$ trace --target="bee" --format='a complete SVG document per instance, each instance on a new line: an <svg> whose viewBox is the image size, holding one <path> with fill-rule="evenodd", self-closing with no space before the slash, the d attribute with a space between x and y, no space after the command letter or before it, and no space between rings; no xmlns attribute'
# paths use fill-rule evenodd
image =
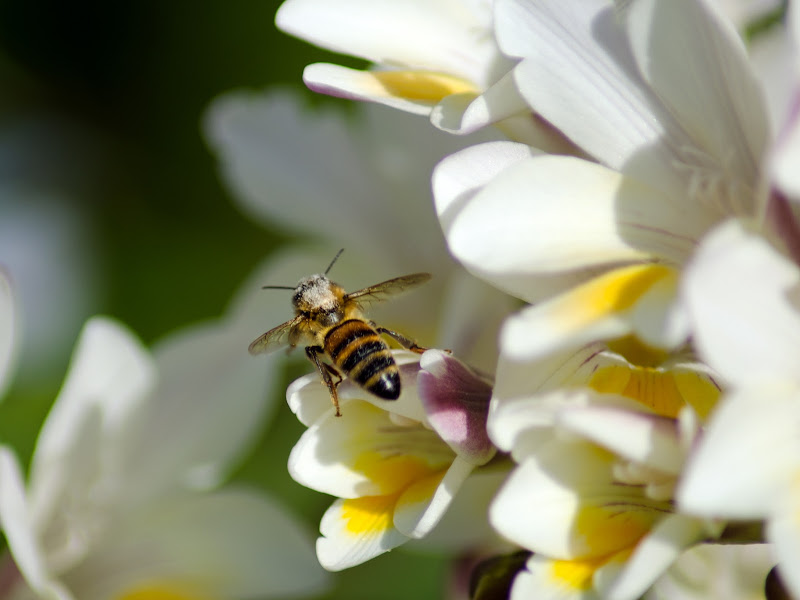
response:
<svg viewBox="0 0 800 600"><path fill-rule="evenodd" d="M421 354L425 349L398 332L380 326L364 317L363 311L366 306L427 282L432 276L428 273L417 273L391 279L348 294L344 288L326 276L343 251L336 255L323 274L317 274L302 278L294 288L287 286L263 286L268 289L289 289L294 291L292 300L295 316L290 320L264 333L250 344L249 352L254 355L272 351L278 347L288 345L289 352L299 345L304 345L307 358L315 365L329 391L336 415L341 417L337 389L344 375L365 390L384 400L395 400L400 396L401 388L399 370L389 348L381 335L388 335L407 349ZM322 360L325 356L332 364Z"/></svg>

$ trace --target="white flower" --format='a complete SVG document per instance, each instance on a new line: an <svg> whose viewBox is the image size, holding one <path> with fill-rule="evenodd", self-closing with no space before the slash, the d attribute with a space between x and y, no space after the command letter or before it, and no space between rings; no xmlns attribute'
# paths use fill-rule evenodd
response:
<svg viewBox="0 0 800 600"><path fill-rule="evenodd" d="M374 69L363 71L325 63L313 64L305 68L303 80L313 90L337 96L380 103L408 112L430 116L434 125L447 131L467 133L494 122L512 138L563 151L570 147L547 123L533 116L516 90L509 73L514 62L501 54L493 37L493 0L384 0L380 1L348 0L333 4L318 0L287 0L278 11L275 22L280 29L335 52L357 56L373 63Z"/></svg>
<svg viewBox="0 0 800 600"><path fill-rule="evenodd" d="M518 465L494 500L489 519L501 535L534 553L513 583L512 599L548 593L561 598L637 599L687 546L720 531L696 518L673 512L671 494L699 427L696 414L707 415L720 392L713 379L698 365L677 365L672 368L637 367L596 344L570 356L552 357L547 364L500 362L489 422L489 434L500 449L509 451Z"/></svg>
<svg viewBox="0 0 800 600"><path fill-rule="evenodd" d="M256 491L244 489L201 491L191 486L214 484L243 449L263 411L268 376L264 364L250 367L235 322L191 329L162 343L154 360L128 331L109 319L95 318L87 323L74 354L68 376L37 441L26 487L12 450L0 447L0 520L20 576L9 593L16 600L36 598L119 600L146 597L195 598L260 598L266 595L282 597L318 589L323 582L300 527L283 510Z"/></svg>
<svg viewBox="0 0 800 600"><path fill-rule="evenodd" d="M722 226L704 242L687 274L685 292L694 323L696 343L703 358L724 377L730 388L725 400L713 416L700 446L692 456L678 494L679 507L692 514L727 519L766 519L766 539L773 543L780 576L794 595L800 595L800 522L797 517L800 500L800 434L797 425L800 420L800 378L796 361L800 348L800 314L796 301L796 292L800 283L800 269L781 256L763 238L734 222Z"/></svg>
<svg viewBox="0 0 800 600"><path fill-rule="evenodd" d="M529 302L550 298L508 320L502 335L502 350L518 358L534 358L555 350L633 334L651 346L672 349L685 342L688 332L685 312L676 299L680 270L704 234L727 215L756 215L762 177L761 166L770 134L760 89L737 33L702 0L637 0L619 4L617 14L608 2L497 0L496 29L502 50L522 60L513 71L518 89L532 107L594 160L540 154L522 146L499 142L466 150L441 162L433 178L437 209L452 252L470 271Z"/></svg>
<svg viewBox="0 0 800 600"><path fill-rule="evenodd" d="M512 310L512 300L467 273L449 255L431 207L429 173L438 160L463 146L464 140L432 130L410 116L380 107L361 105L351 119L330 111L304 112L298 97L284 91L266 94L234 93L217 100L207 112L206 129L210 143L220 156L221 170L239 205L246 214L269 227L278 225L316 241L314 249L280 252L269 275L253 276L253 290L265 284L294 285L301 277L322 271L340 247L347 249L328 275L350 292L410 272L429 271L433 279L400 302L388 302L368 315L379 323L414 337L422 344L448 348L480 368L492 370L497 359L496 333L502 319ZM262 291L263 315L274 315L274 321L262 320L263 331L291 318L289 295Z"/></svg>
<svg viewBox="0 0 800 600"><path fill-rule="evenodd" d="M402 351L393 353L401 371L402 393L397 401L383 401L365 392L346 379L338 388L342 417L334 417L327 389L321 385L317 373L298 379L288 389L287 398L292 409L308 428L292 451L288 469L293 478L304 485L339 498L326 512L321 521L317 552L320 563L328 570L341 570L364 562L411 540L426 537L440 521L475 468L488 462L495 453L484 428L490 393L490 385L457 360L442 352L431 350L422 356Z"/></svg>

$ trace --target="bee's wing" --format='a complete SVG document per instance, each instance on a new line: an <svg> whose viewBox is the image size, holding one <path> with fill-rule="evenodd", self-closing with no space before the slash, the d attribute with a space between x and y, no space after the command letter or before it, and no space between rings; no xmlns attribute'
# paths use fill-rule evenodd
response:
<svg viewBox="0 0 800 600"><path fill-rule="evenodd" d="M252 355L270 352L280 347L292 343L292 333L297 325L301 323L303 317L299 315L294 318L266 332L253 341L249 346L248 350Z"/></svg>
<svg viewBox="0 0 800 600"><path fill-rule="evenodd" d="M346 296L346 301L354 301L363 306L376 302L383 301L390 297L418 286L430 280L432 275L428 273L416 273L388 280L348 294Z"/></svg>

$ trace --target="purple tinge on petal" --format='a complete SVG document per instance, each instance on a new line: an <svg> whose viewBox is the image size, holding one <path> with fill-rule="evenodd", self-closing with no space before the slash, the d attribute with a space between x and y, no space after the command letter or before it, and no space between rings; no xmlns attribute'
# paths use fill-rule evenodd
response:
<svg viewBox="0 0 800 600"><path fill-rule="evenodd" d="M445 352L438 350L430 350L424 353L420 362L421 368L417 381L419 395L431 426L448 445L460 456L472 464L481 465L489 461L496 451L487 434L486 425L489 405L493 385L466 365Z"/></svg>

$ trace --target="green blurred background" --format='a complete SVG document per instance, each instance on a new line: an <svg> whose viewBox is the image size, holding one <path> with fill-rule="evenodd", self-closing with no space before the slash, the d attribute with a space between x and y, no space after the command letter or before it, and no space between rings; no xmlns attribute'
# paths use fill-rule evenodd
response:
<svg viewBox="0 0 800 600"><path fill-rule="evenodd" d="M59 389L75 339L87 316L106 313L126 323L148 344L180 326L218 316L246 276L270 251L289 240L277 230L267 231L238 213L217 175L216 163L201 134L200 125L204 110L215 96L238 87L261 89L282 84L305 90L300 79L304 65L328 58L324 52L276 31L273 16L281 2L244 0L186 2L132 1L67 3L55 0L2 0L0 10L0 263L8 265L22 298L24 327L46 341L26 350L1 409L0 439L14 446L25 464L30 458L36 433ZM264 425L264 437L235 477L269 491L303 515L312 535L330 498L301 487L289 479L285 466L289 451L303 429L283 404L276 419ZM442 560L396 552L339 575L328 598L441 598L445 578ZM309 103L335 103L305 92ZM299 373L286 373L286 382Z"/></svg>

